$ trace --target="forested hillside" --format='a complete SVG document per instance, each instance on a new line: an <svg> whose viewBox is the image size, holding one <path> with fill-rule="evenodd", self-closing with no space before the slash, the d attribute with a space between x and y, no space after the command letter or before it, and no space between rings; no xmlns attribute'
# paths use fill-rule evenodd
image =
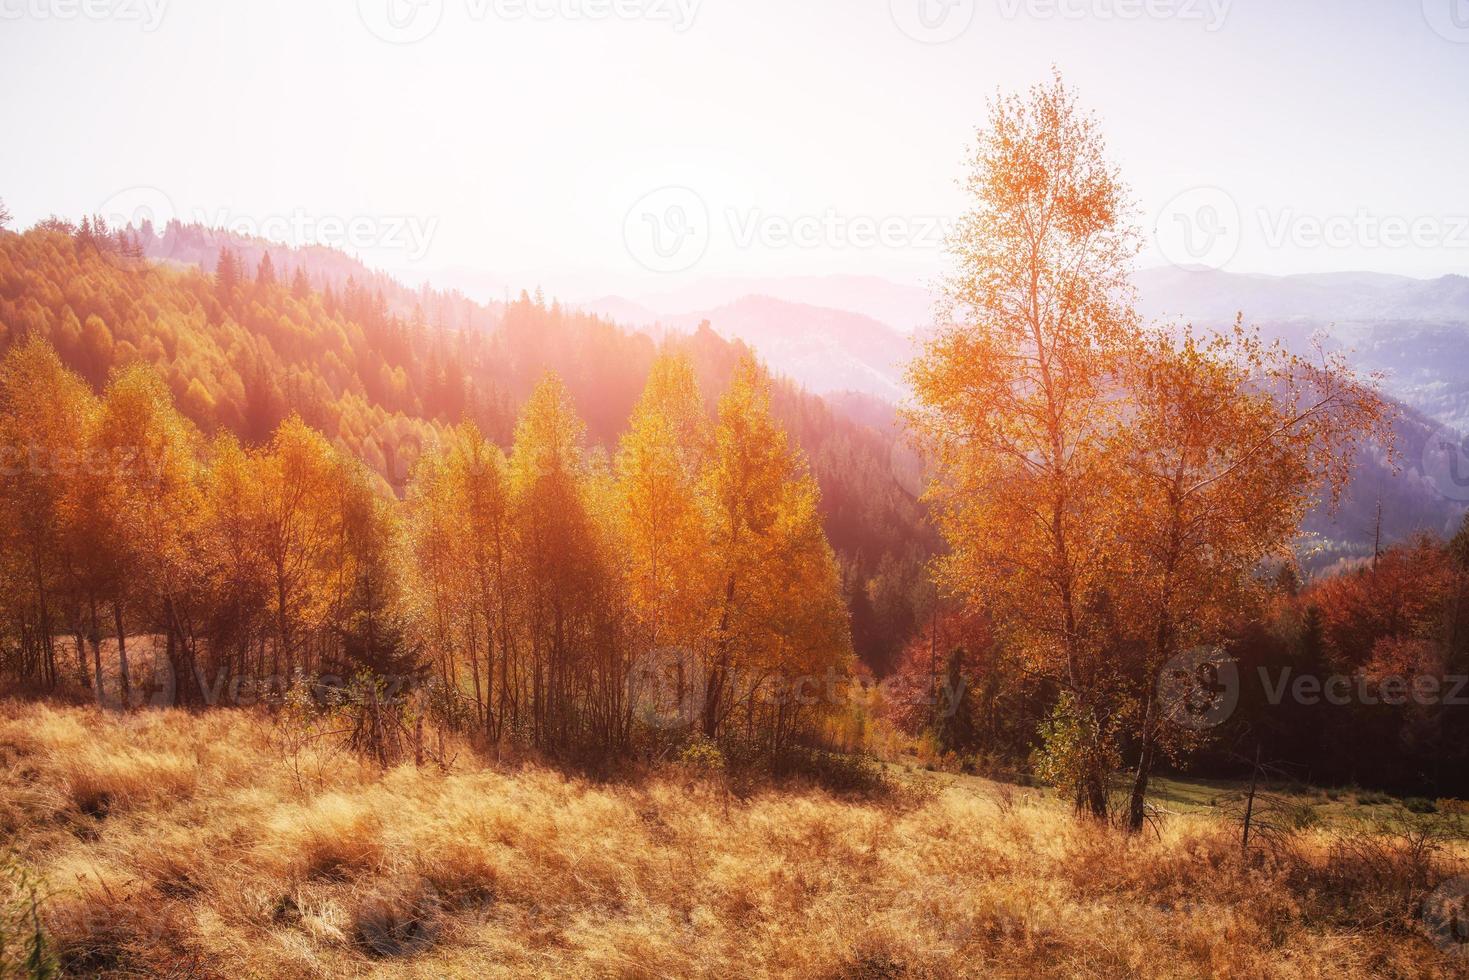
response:
<svg viewBox="0 0 1469 980"><path fill-rule="evenodd" d="M660 347L649 338L525 293L506 307L480 306L454 294L412 291L379 276L359 282L351 259L325 250L298 251L190 227L112 231L88 219L77 227L54 219L22 234L0 233L0 350L31 336L45 340L97 392L117 369L140 363L158 368L183 415L207 434L229 430L247 446L263 444L283 420L294 414L348 455L359 458L400 495L418 456L460 421L472 421L492 442L508 447L517 413L543 375L552 370L562 379L593 446L609 450L624 427ZM885 669L910 630L923 595L919 565L935 546L920 507L894 476L895 436L848 419L789 383L774 384L774 412L804 452L821 491L821 515L842 566L858 653L874 668ZM704 328L662 346L690 358L710 412L747 349ZM203 261L217 241L211 269L151 261L143 253L164 247L174 259Z"/></svg>

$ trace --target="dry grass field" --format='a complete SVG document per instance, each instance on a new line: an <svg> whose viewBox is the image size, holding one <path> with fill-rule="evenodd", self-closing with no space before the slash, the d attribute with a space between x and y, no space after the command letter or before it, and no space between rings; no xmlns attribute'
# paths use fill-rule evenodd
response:
<svg viewBox="0 0 1469 980"><path fill-rule="evenodd" d="M1236 831L1208 813L1178 814L1139 840L1078 822L1044 792L923 776L872 799L842 799L816 788L782 785L731 798L718 785L671 770L640 779L598 784L535 765L490 768L460 751L453 766L376 771L319 740L302 746L257 714L107 713L0 703L0 838L42 886L41 916L51 947L68 975L200 977L497 976L730 977L1148 976L1451 976L1465 965L1424 938L1414 913L1425 894L1462 868L1463 855L1416 838L1319 827L1302 832L1273 854L1240 855Z"/></svg>

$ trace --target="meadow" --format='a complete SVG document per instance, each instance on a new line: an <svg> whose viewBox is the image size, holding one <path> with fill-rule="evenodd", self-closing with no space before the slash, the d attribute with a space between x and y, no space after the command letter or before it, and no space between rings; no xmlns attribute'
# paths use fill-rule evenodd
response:
<svg viewBox="0 0 1469 980"><path fill-rule="evenodd" d="M1077 817L1053 792L898 766L859 794L797 780L736 783L707 767L665 763L594 781L523 758L489 760L464 743L446 745L446 763L375 768L327 733L305 736L281 718L246 710L111 712L8 701L0 709L0 834L11 852L9 882L34 882L47 948L69 975L230 977L471 976L563 975L629 977L1224 976L1451 976L1465 961L1426 936L1418 909L1431 890L1469 869L1464 848L1387 801L1314 792L1304 798L1324 815L1244 852L1220 801L1232 787L1159 781L1157 818L1137 836Z"/></svg>

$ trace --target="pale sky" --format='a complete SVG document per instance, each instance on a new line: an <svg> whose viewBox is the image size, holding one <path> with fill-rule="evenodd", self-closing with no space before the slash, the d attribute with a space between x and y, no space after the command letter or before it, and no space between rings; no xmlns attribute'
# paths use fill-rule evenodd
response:
<svg viewBox="0 0 1469 980"><path fill-rule="evenodd" d="M162 212L343 245L408 279L471 282L483 293L538 284L569 298L665 291L708 277L863 273L916 283L942 271L941 229L964 205L954 181L991 92L1045 79L1053 62L1097 112L1147 225L1165 229L1142 264L1197 261L1237 271L1277 273L1361 269L1429 276L1469 269L1469 0L327 0L0 0L0 193L22 227L47 214Z"/></svg>

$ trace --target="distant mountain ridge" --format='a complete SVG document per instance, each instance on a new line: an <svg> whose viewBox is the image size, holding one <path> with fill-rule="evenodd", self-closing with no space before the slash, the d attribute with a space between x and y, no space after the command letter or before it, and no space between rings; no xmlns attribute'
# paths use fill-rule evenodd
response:
<svg viewBox="0 0 1469 980"><path fill-rule="evenodd" d="M1202 328L1228 328L1238 314L1295 350L1306 350L1318 333L1328 348L1345 351L1357 370L1382 373L1385 392L1404 407L1396 430L1402 472L1395 472L1380 455L1365 457L1347 495L1335 513L1319 508L1306 526L1318 544L1309 565L1316 568L1369 555L1381 502L1383 541L1399 540L1418 531L1449 533L1462 519L1464 504L1445 495L1424 470L1425 456L1445 423L1469 432L1469 278L1451 275L1428 281L1377 273L1339 273L1293 276L1248 275L1209 270L1165 268L1140 271L1134 278L1141 313L1148 322L1190 322ZM840 309L793 302L761 294L690 312L661 312L643 302L608 296L585 307L616 321L654 331L689 332L705 319L719 335L751 344L775 368L870 425L884 419L905 394L903 372L927 329L902 332L876 315L851 312L861 297L850 298ZM751 281L728 281L655 299L659 305L718 292ZM862 280L864 294L881 295L883 281ZM808 280L777 293L816 289Z"/></svg>
<svg viewBox="0 0 1469 980"><path fill-rule="evenodd" d="M1461 518L1465 505L1444 495L1424 471L1425 456L1444 422L1469 430L1469 279L1453 275L1430 281L1368 272L1279 277L1169 268L1142 271L1136 277L1141 312L1151 321L1187 321L1203 327L1227 327L1237 314L1298 350L1320 333L1329 347L1346 350L1358 370L1383 372L1386 392L1406 406L1397 428L1403 472L1394 473L1382 458L1366 457L1337 513L1316 510L1307 525L1322 545L1311 567L1369 555L1381 502L1383 541L1398 540L1417 531L1448 532ZM748 344L778 373L826 399L832 410L896 448L901 441L890 408L904 399L903 372L925 331L905 332L874 315L794 300L789 296L832 299L832 291L852 287L842 306L855 307L877 296L876 310L917 309L918 289L866 276L788 280L725 280L641 300L608 297L579 306L585 312L654 338L697 336L704 324L725 341ZM370 290L381 293L387 310L429 328L498 332L505 309L498 304L477 304L454 291L411 289L337 251L294 249L198 226L172 226L144 241L147 254L212 271L220 245L229 244L251 264L268 251L283 277L302 265L317 288ZM875 447L877 453L890 452L891 476L911 495L921 488L921 467L900 449ZM725 296L732 290L755 285L781 295L745 294L708 307L671 308L678 300ZM574 361L589 370L599 358L578 353ZM513 384L524 372L516 368L502 383Z"/></svg>
<svg viewBox="0 0 1469 980"><path fill-rule="evenodd" d="M1234 274L1212 270L1155 269L1135 276L1142 311L1150 320L1191 322L1198 326L1216 328L1229 325L1237 314L1293 349L1303 350L1317 334L1329 349L1343 350L1358 370L1382 373L1387 393L1439 423L1469 433L1469 277L1451 275L1429 280L1371 273L1343 273L1278 277Z"/></svg>
<svg viewBox="0 0 1469 980"><path fill-rule="evenodd" d="M838 310L870 317L903 334L924 328L931 323L936 294L921 286L895 282L878 276L833 275L825 276L714 278L666 291L621 300L658 317L726 306L749 296L762 296L790 303Z"/></svg>
<svg viewBox="0 0 1469 980"><path fill-rule="evenodd" d="M713 309L659 316L635 303L611 297L581 308L637 329L649 330L658 335L670 331L688 334L705 321L723 338L749 343L776 369L816 393L855 390L896 402L903 397L903 369L915 353L912 338L869 316L752 294Z"/></svg>
<svg viewBox="0 0 1469 980"><path fill-rule="evenodd" d="M1279 276L1233 273L1217 270L1168 267L1139 271L1133 278L1144 314L1154 317L1185 315L1212 319L1231 318L1242 310L1250 320L1312 320L1345 323L1384 320L1469 323L1469 278L1453 274L1426 280L1382 273L1352 272Z"/></svg>

